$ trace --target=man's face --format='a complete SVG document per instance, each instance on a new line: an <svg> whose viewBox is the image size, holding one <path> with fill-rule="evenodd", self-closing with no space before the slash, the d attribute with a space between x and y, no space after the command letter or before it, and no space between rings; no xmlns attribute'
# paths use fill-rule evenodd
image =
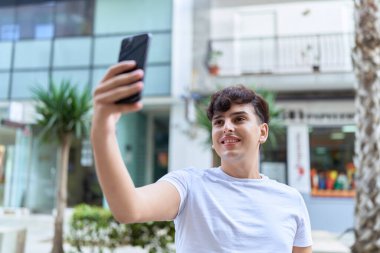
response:
<svg viewBox="0 0 380 253"><path fill-rule="evenodd" d="M254 108L251 104L233 104L229 110L225 112L215 114L212 120L212 136L213 146L218 155L221 157L222 161L229 162L246 162L246 159L257 159L259 152L259 148L260 144L266 141L268 134L268 125L265 123L261 123L256 115Z"/></svg>

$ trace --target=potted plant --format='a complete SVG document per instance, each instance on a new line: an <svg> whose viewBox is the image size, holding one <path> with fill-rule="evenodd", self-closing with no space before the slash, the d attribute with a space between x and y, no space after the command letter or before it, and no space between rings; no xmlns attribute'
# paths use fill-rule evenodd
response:
<svg viewBox="0 0 380 253"><path fill-rule="evenodd" d="M217 50L213 50L209 52L208 56L208 60L207 64L208 66L208 70L211 75L215 76L219 74L220 67L219 64L219 60L223 53L222 52L222 51Z"/></svg>

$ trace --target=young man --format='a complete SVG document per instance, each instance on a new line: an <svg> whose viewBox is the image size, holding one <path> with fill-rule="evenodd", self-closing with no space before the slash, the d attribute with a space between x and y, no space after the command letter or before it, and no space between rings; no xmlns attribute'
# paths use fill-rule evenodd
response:
<svg viewBox="0 0 380 253"><path fill-rule="evenodd" d="M259 149L261 144L265 142L268 136L268 105L262 98L252 91L241 86L227 88L214 94L208 109L208 116L212 123L212 131L213 147L221 158L220 168L202 169L190 168L171 172L155 183L139 188L135 187L122 159L115 135L116 124L122 113L136 112L142 108L141 101L131 105L117 105L113 102L142 90L143 84L140 80L144 74L140 69L124 74L116 75L134 68L134 62L122 62L110 68L94 93L94 112L92 128L92 141L99 180L112 212L117 220L124 223L130 223L165 220L174 220L176 229L176 247L177 253L255 252L260 253L311 253L311 234L308 213L301 195L291 187L278 183L259 173Z"/></svg>

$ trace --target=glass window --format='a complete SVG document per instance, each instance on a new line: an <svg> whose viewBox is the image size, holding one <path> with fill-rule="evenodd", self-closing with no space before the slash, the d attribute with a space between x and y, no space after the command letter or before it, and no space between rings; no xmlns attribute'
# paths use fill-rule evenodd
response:
<svg viewBox="0 0 380 253"><path fill-rule="evenodd" d="M90 0L86 1L82 0L83 1L64 1L56 3L56 37L69 36L90 35L92 34L93 26L94 0Z"/></svg>
<svg viewBox="0 0 380 253"><path fill-rule="evenodd" d="M268 162L282 162L286 163L287 161L287 142L286 129L283 125L277 124L273 125L269 125L269 135L267 141L260 147L261 151L261 158L260 156L261 161Z"/></svg>
<svg viewBox="0 0 380 253"><path fill-rule="evenodd" d="M8 6L15 5L16 1L17 0L1 0L0 3L0 7L3 6Z"/></svg>
<svg viewBox="0 0 380 253"><path fill-rule="evenodd" d="M287 181L286 171L287 159L287 139L286 130L285 126L277 124L269 126L269 137L265 143L260 148L260 172L272 179L282 183L286 183Z"/></svg>
<svg viewBox="0 0 380 253"><path fill-rule="evenodd" d="M115 63L117 61L121 43L122 39L126 36L117 36L113 37L100 37L95 39L94 52L94 64L97 65L107 65Z"/></svg>
<svg viewBox="0 0 380 253"><path fill-rule="evenodd" d="M9 70L11 67L12 49L12 42L8 41L2 41L4 42L0 42L0 70Z"/></svg>
<svg viewBox="0 0 380 253"><path fill-rule="evenodd" d="M37 4L21 5L17 7L17 20L16 22L19 27L20 31L20 39L40 39L49 38L53 37L54 33L53 13L54 13L54 2L45 2L47 3Z"/></svg>
<svg viewBox="0 0 380 253"><path fill-rule="evenodd" d="M11 7L0 7L0 40L11 40L18 39L19 37L19 32L18 27L15 23L15 8Z"/></svg>
<svg viewBox="0 0 380 253"><path fill-rule="evenodd" d="M6 128L0 125L0 135L1 139L0 146L0 205L3 206L9 203L4 203L6 198L7 186L10 184L12 172L12 167L13 153L15 141L15 130Z"/></svg>
<svg viewBox="0 0 380 253"><path fill-rule="evenodd" d="M350 197L354 196L355 184L354 178L355 172L355 168L353 164L355 135L355 126L344 126L342 127L315 127L310 130L310 149L311 171L311 177L312 195L316 196L339 197Z"/></svg>
<svg viewBox="0 0 380 253"><path fill-rule="evenodd" d="M45 39L54 37L91 35L93 30L94 0L62 1L44 0L38 1L17 1L17 5L9 3L9 5L0 4L0 40L38 39Z"/></svg>
<svg viewBox="0 0 380 253"><path fill-rule="evenodd" d="M31 88L37 86L35 85L39 85L46 89L48 86L48 72L46 71L37 71L23 72L19 72L15 71L14 73L13 71L13 77L11 87L11 98L12 100L21 99L28 99L33 97L33 92L32 94Z"/></svg>
<svg viewBox="0 0 380 253"><path fill-rule="evenodd" d="M170 66L166 65L162 65L164 66L147 66L146 70L145 83L143 93L146 96L169 96L171 91L170 80Z"/></svg>
<svg viewBox="0 0 380 253"><path fill-rule="evenodd" d="M154 144L153 151L154 156L153 159L153 175L152 182L155 182L163 176L168 173L168 162L169 156L168 158L169 150L168 152L169 138L169 117L166 115L156 115L152 121L153 125Z"/></svg>
<svg viewBox="0 0 380 253"><path fill-rule="evenodd" d="M134 33L144 31L171 30L172 24L172 10L173 0L138 0L128 1L97 1L96 16L96 20L95 33L98 34L121 33ZM111 14L119 18L109 18ZM153 18L143 18L145 17L155 17Z"/></svg>
<svg viewBox="0 0 380 253"><path fill-rule="evenodd" d="M14 64L14 69L35 68L48 68L50 63L51 43L53 43L49 40L31 40L25 41L19 41L15 43Z"/></svg>
<svg viewBox="0 0 380 253"><path fill-rule="evenodd" d="M9 84L10 74L8 73L0 73L0 101L8 98L9 88ZM0 112L0 116L1 118L1 114Z"/></svg>
<svg viewBox="0 0 380 253"><path fill-rule="evenodd" d="M53 66L58 67L89 66L90 64L91 38L87 37L75 37L73 38L64 38L55 40L54 51L54 61Z"/></svg>
<svg viewBox="0 0 380 253"><path fill-rule="evenodd" d="M78 88L78 92L83 90L88 86L89 72L88 70L60 70L62 71L55 70L57 71L53 71L53 79L56 84L61 84L62 81L67 80L69 81Z"/></svg>

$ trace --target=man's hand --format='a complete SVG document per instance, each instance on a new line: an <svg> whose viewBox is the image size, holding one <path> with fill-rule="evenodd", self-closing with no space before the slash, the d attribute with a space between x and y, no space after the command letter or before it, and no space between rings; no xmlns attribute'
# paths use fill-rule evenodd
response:
<svg viewBox="0 0 380 253"><path fill-rule="evenodd" d="M144 74L142 70L138 69L127 73L122 73L131 70L135 67L135 61L124 61L126 62L121 62L110 67L94 92L93 100L94 106L93 127L104 127L113 130L122 113L128 113L137 111L142 108L142 102L137 102L133 104L115 104L116 101L134 94L141 91L143 87L143 82L141 80Z"/></svg>

